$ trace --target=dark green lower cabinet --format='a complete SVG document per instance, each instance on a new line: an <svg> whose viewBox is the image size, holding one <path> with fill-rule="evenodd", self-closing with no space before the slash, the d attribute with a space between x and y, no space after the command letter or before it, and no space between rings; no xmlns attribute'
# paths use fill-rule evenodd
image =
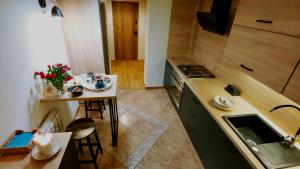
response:
<svg viewBox="0 0 300 169"><path fill-rule="evenodd" d="M183 90L183 94L180 108L179 112L179 116L182 121L187 132L190 137L192 142L194 146L197 151L200 158L203 156L203 152L205 152L206 144L207 146L208 139L207 139L211 133L212 128L213 120L189 88L185 85Z"/></svg>
<svg viewBox="0 0 300 169"><path fill-rule="evenodd" d="M199 156L205 168L206 169L246 169L251 168L249 165L232 143L218 126L210 115L201 103L189 88L185 84L183 91L182 99L180 107L178 114Z"/></svg>
<svg viewBox="0 0 300 169"><path fill-rule="evenodd" d="M251 169L251 168L247 162L233 144L229 139L219 127L217 124L214 124L211 135L210 135L206 150L205 149L204 155L201 159L201 160L203 164L206 169Z"/></svg>

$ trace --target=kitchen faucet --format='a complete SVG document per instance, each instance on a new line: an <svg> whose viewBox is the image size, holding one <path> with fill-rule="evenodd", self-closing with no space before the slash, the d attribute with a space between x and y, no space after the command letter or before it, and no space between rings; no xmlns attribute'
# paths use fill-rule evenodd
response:
<svg viewBox="0 0 300 169"><path fill-rule="evenodd" d="M269 111L271 112L280 108L287 107L291 107L297 109L299 112L300 110L300 108L296 107L298 106L292 105L278 105L280 106L276 106L272 109Z"/></svg>
<svg viewBox="0 0 300 169"><path fill-rule="evenodd" d="M292 147L295 144L296 140L296 139L300 134L300 128L299 128L294 136L293 135L289 135L286 137L284 137L284 144L285 142L288 146ZM272 112L275 110L280 109L278 108L291 107L297 109L299 112L300 110L300 108L294 105L278 105L280 106L275 106L274 108L269 111Z"/></svg>

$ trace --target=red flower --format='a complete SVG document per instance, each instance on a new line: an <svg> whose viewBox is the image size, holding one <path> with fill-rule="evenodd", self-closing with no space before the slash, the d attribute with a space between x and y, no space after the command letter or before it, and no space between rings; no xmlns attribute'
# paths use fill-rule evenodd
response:
<svg viewBox="0 0 300 169"><path fill-rule="evenodd" d="M62 65L63 64L59 63L58 62L57 67L61 67Z"/></svg>
<svg viewBox="0 0 300 169"><path fill-rule="evenodd" d="M40 72L39 74L42 80L43 78L44 80L45 76L44 72Z"/></svg>
<svg viewBox="0 0 300 169"><path fill-rule="evenodd" d="M48 69L52 70L51 69L51 66L49 65L48 64Z"/></svg>
<svg viewBox="0 0 300 169"><path fill-rule="evenodd" d="M51 77L51 74L48 73L45 77L48 79L52 78Z"/></svg>
<svg viewBox="0 0 300 169"><path fill-rule="evenodd" d="M52 73L51 76L51 78L56 78L56 73Z"/></svg>
<svg viewBox="0 0 300 169"><path fill-rule="evenodd" d="M64 68L62 68L61 71L61 73L65 73L67 70Z"/></svg>
<svg viewBox="0 0 300 169"><path fill-rule="evenodd" d="M67 76L64 80L64 81L68 81L74 78L70 76Z"/></svg>
<svg viewBox="0 0 300 169"><path fill-rule="evenodd" d="M64 65L63 68L67 70L71 70L71 69L68 65Z"/></svg>
<svg viewBox="0 0 300 169"><path fill-rule="evenodd" d="M36 72L38 71L34 72L34 76L39 75L40 75L40 72Z"/></svg>

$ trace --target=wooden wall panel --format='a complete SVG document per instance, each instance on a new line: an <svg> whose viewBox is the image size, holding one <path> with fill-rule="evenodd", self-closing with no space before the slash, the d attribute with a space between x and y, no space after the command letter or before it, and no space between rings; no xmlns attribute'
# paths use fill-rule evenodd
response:
<svg viewBox="0 0 300 169"><path fill-rule="evenodd" d="M197 5L199 1L197 0L173 0L172 4L171 19L169 37L168 47L168 51L167 53L168 57L187 57L188 52L191 38L196 18L196 13Z"/></svg>
<svg viewBox="0 0 300 169"><path fill-rule="evenodd" d="M210 32L201 28L200 24L195 25L197 28L194 36L195 40L194 39L195 46L194 44L194 49L192 49L192 55L190 55L191 58L196 61L203 64L204 65L210 70L215 70L218 66L219 63L223 60L224 54L232 24L234 19L237 8L239 1L240 0L233 0L231 6L229 23L228 27L227 32L225 35L221 35ZM212 0L200 0L199 7L198 7L200 12L201 11L207 12L211 10L212 4Z"/></svg>

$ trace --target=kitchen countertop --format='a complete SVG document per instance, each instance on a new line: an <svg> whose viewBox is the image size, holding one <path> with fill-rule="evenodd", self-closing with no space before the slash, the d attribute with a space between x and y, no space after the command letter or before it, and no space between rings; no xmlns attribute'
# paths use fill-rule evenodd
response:
<svg viewBox="0 0 300 169"><path fill-rule="evenodd" d="M77 97L72 97L69 92L65 92L64 94L60 96L56 95L44 95L40 100L41 102L56 101L75 101L82 100L97 99L101 98L102 99L108 99L117 97L117 75L109 75L109 78L110 76L112 82L112 86L108 89L100 92L91 92L87 90L84 91L83 94ZM74 79L81 79L81 77L79 76L74 76Z"/></svg>
<svg viewBox="0 0 300 169"><path fill-rule="evenodd" d="M38 161L39 160L34 160L31 156L31 152L23 154L9 155L1 156L0 159L0 169L58 169L60 165L62 160L68 144L72 134L71 132L65 132L63 133L53 133L54 137L58 142L61 147L60 151L55 156L50 158L50 159Z"/></svg>
<svg viewBox="0 0 300 169"><path fill-rule="evenodd" d="M207 110L219 126L236 147L248 162L253 168L265 168L261 163L250 150L246 145L230 127L221 116L229 115L252 114L257 114L261 117L280 133L285 136L288 134L286 133L277 126L275 121L271 121L260 112L242 97L240 96L232 96L223 89L228 85L217 78L213 78L203 79L205 78L197 79L189 79L178 69L177 64L195 64L194 61L187 58L167 58L167 59L179 75L184 81L187 86L192 90L195 95ZM214 107L211 103L212 99L218 95L227 96L231 98L235 103L232 111L223 111ZM300 169L300 165L295 167L291 167L288 169ZM295 144L298 148L300 147L298 143Z"/></svg>

